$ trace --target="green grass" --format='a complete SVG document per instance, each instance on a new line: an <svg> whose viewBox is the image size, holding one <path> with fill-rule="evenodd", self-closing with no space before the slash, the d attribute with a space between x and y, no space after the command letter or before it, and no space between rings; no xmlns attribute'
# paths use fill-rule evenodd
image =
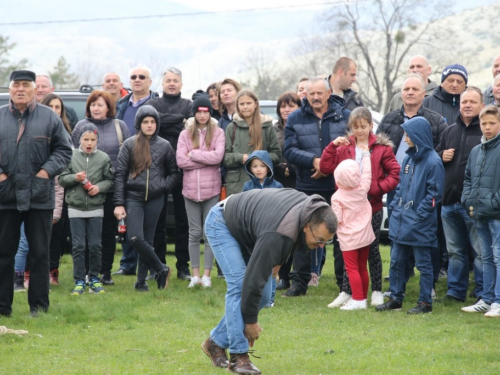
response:
<svg viewBox="0 0 500 375"><path fill-rule="evenodd" d="M118 276L114 278L116 285L106 288L107 294L95 295L86 292L80 296L69 296L73 286L71 257L65 254L61 268L60 286L51 288L49 312L36 319L30 318L26 294L15 294L12 318L0 317L0 325L30 331L28 336L0 335L0 374L223 374L228 372L214 367L199 347L223 314L225 286L224 280L216 278L213 270L213 289L187 289L187 282L176 279L175 270L167 291L157 291L154 282L149 282L151 292L138 294L133 288L134 277ZM306 297L284 299L278 293L275 307L261 311L259 321L264 330L255 347L260 358L252 361L266 374L495 374L500 367L500 351L498 347L498 320L485 318L480 314L465 314L460 311L461 304L434 303L434 313L420 316L408 316L405 311L413 306L418 296L418 276L411 279L402 312L376 313L372 307L365 311L346 312L325 307L338 295L338 289L333 287L333 260L330 247L320 286L309 290ZM437 287L438 298L444 296L446 289L445 280L440 280ZM385 275L388 271L388 247L382 247ZM168 262L173 265L176 259L169 253ZM115 271L119 263L119 252L115 260ZM475 302L470 298L466 304Z"/></svg>

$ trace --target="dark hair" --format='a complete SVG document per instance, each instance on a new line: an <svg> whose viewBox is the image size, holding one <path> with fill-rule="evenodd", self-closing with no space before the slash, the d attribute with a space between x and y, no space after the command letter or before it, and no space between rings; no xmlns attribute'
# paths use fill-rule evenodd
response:
<svg viewBox="0 0 500 375"><path fill-rule="evenodd" d="M90 105L101 97L106 103L108 110L106 116L108 118L114 118L116 115L115 101L113 97L108 92L96 90L92 92L89 96L87 100L86 107L86 117L90 118L91 116L90 109Z"/></svg>
<svg viewBox="0 0 500 375"><path fill-rule="evenodd" d="M327 206L323 206L315 210L312 214L309 223L311 229L317 228L320 224L324 224L330 233L335 234L337 230L338 223L337 218L331 207Z"/></svg>
<svg viewBox="0 0 500 375"><path fill-rule="evenodd" d="M287 104L295 104L299 106L297 107L301 107L301 100L299 96L296 93L292 92L286 92L282 94L281 94L279 98L278 98L276 111L279 119L282 120L280 109L282 105Z"/></svg>
<svg viewBox="0 0 500 375"><path fill-rule="evenodd" d="M50 102L55 99L59 100L61 104L61 113L60 117L62 121L65 128L68 132L70 135L72 132L72 130L68 120L66 112L66 108L62 99L60 96L52 93L51 94L47 94L43 99L41 103L42 104L48 106L50 106Z"/></svg>
<svg viewBox="0 0 500 375"><path fill-rule="evenodd" d="M479 94L480 100L480 104L483 104L484 102L484 97L483 93L478 87L474 86L467 86L464 91L460 94L460 99L462 99L462 96L467 92L475 92Z"/></svg>
<svg viewBox="0 0 500 375"><path fill-rule="evenodd" d="M220 95L222 85L226 85L228 84L232 85L235 89L236 93L240 92L242 88L240 84L235 80L231 78L224 78L224 80L218 83L217 86L217 95L219 102L219 109L222 113L226 109L223 103L222 102Z"/></svg>
<svg viewBox="0 0 500 375"><path fill-rule="evenodd" d="M132 153L132 166L130 174L130 178L134 179L142 173L145 169L149 168L152 164L152 159L150 149L150 138L149 140L140 129L135 136ZM147 117L155 118L151 116L145 116L143 119ZM157 128L160 124L156 124Z"/></svg>

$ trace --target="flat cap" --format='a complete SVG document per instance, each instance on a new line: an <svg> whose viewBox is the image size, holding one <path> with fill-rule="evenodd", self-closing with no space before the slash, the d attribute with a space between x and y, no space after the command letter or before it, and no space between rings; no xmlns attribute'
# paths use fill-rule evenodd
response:
<svg viewBox="0 0 500 375"><path fill-rule="evenodd" d="M36 80L36 75L34 72L27 70L15 70L14 72L13 70L10 76L10 81L31 81L35 82Z"/></svg>

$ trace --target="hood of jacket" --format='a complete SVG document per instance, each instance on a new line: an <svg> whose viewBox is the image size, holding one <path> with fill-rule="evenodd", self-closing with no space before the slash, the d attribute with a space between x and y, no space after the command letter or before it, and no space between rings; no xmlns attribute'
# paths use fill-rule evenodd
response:
<svg viewBox="0 0 500 375"><path fill-rule="evenodd" d="M350 190L360 185L361 177L360 168L358 163L354 160L350 159L346 159L340 163L337 167L334 172L334 178L337 185L341 188L346 190Z"/></svg>
<svg viewBox="0 0 500 375"><path fill-rule="evenodd" d="M240 127L244 127L248 128L249 126L243 118L237 113L235 113L232 120L236 125ZM261 114L261 117L262 127L265 127L272 126L273 117L268 115Z"/></svg>
<svg viewBox="0 0 500 375"><path fill-rule="evenodd" d="M153 106L149 105L142 105L138 110L135 117L134 126L137 132L140 132L141 126L141 124L144 118L149 116L154 118L156 122L156 128L155 132L152 137L153 138L157 136L159 132L160 128L160 119L159 115L157 111Z"/></svg>
<svg viewBox="0 0 500 375"><path fill-rule="evenodd" d="M326 207L330 208L330 205L326 202L324 198L316 194L307 197L299 207L300 212L299 215L299 222L300 228L304 228L306 224L310 221L312 215L318 208ZM335 226L337 229L337 222Z"/></svg>
<svg viewBox="0 0 500 375"><path fill-rule="evenodd" d="M268 152L264 150L256 150L258 151L254 151L249 155L247 160L245 164L245 170L249 176L253 179L254 178L256 178L251 171L250 167L251 165L251 161L255 159L258 159L262 161L268 168L268 172L267 177L269 178L273 178L274 176L273 164L270 156Z"/></svg>
<svg viewBox="0 0 500 375"><path fill-rule="evenodd" d="M433 150L433 141L431 127L428 121L423 117L419 116L411 119L405 123L401 125L404 130L411 140L415 146L407 150L407 154L413 157L417 161L422 159L426 153Z"/></svg>

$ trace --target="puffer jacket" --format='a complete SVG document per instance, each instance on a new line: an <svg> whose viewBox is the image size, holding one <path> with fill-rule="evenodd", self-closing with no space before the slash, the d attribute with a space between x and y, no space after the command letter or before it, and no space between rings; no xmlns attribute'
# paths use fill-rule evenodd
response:
<svg viewBox="0 0 500 375"><path fill-rule="evenodd" d="M372 207L372 212L375 213L381 210L383 206L382 201L383 195L395 189L399 181L400 166L396 160L392 149L393 143L383 134L375 135L370 133L368 146L371 154L371 164L372 178L370 188L368 192L368 199ZM320 163L320 169L321 173L328 175L334 172L337 167L343 160L356 159L356 138L353 136L349 137L350 145L346 146L335 146L333 142L328 145L323 152Z"/></svg>
<svg viewBox="0 0 500 375"><path fill-rule="evenodd" d="M461 200L463 205L470 216L475 219L484 220L494 219L500 220L500 134L495 137L487 141L483 136L481 139L481 144L473 148L471 152L466 166L464 184Z"/></svg>
<svg viewBox="0 0 500 375"><path fill-rule="evenodd" d="M183 187L182 194L186 198L196 202L201 202L207 200L220 194L221 190L221 177L220 164L223 158L225 149L225 138L223 130L218 127L216 120L212 118L208 126L212 126L212 138L210 146L208 148L205 141L206 129L199 130L199 148L193 149L189 130L185 129L180 133L176 154L177 166L183 170ZM187 120L187 128L195 126L193 117ZM189 157L186 155L190 153Z"/></svg>
<svg viewBox="0 0 500 375"><path fill-rule="evenodd" d="M177 148L178 137L184 128L185 122L191 116L192 106L192 101L181 97L181 92L177 95L171 95L163 93L162 97L152 99L146 102L147 105L151 105L158 111L160 118L159 136L169 141L175 152Z"/></svg>
<svg viewBox="0 0 500 375"><path fill-rule="evenodd" d="M106 198L106 193L112 190L113 186L113 175L110 158L107 154L97 149L93 152L89 154L85 153L81 148L73 150L72 160L66 169L59 177L59 181L60 185L67 189L65 199L69 207L82 211L91 211L103 208L103 205ZM90 196L81 183L76 181L74 174L85 171L88 179L92 184L99 186L99 194L94 196Z"/></svg>
<svg viewBox="0 0 500 375"><path fill-rule="evenodd" d="M404 133L402 126L404 123L404 109L402 106L400 109L390 112L383 117L377 129L377 134L386 134L394 145L393 150L396 155L396 153L402 140ZM417 112L417 113L412 119L419 116L424 117L430 124L432 131L432 136L433 146L435 149L438 145L443 132L447 127L448 125L440 114L427 108L422 105Z"/></svg>
<svg viewBox="0 0 500 375"><path fill-rule="evenodd" d="M108 118L103 120L97 120L90 118L86 118L86 119L79 121L73 130L71 138L75 149L80 148L80 140L82 129L86 124L91 123L97 127L99 136L98 138L97 149L107 154L110 158L113 167L116 167L117 160L120 149L120 145L116 128L115 121L118 121L122 132L123 140L125 140L130 137L130 132L125 122L121 120L116 120L112 118Z"/></svg>
<svg viewBox="0 0 500 375"><path fill-rule="evenodd" d="M347 124L350 113L350 111L343 109L337 101L332 96L328 99L329 107L322 119L318 118L307 100L303 100L303 106L289 115L285 129L285 146L284 151L285 157L289 162L296 166L296 189L300 191L334 191L334 182L333 175L326 176L325 178L315 179L310 178L314 172L312 171L314 159L321 157L323 151L330 142L340 136L345 136L347 131Z"/></svg>
<svg viewBox="0 0 500 375"><path fill-rule="evenodd" d="M428 96L424 99L423 106L428 108L440 114L445 120L450 125L454 123L456 119L460 114L460 94L454 94L448 93L445 89L438 85L434 90L432 95Z"/></svg>
<svg viewBox="0 0 500 375"><path fill-rule="evenodd" d="M243 155L250 154L254 151L253 146L249 145L250 140L248 124L236 113L232 122L228 125L225 135L225 153L223 161L224 165L227 169L227 174L225 180L227 188L227 195L235 194L242 191L244 183L250 179L244 168ZM265 115L261 115L262 127L262 149L267 151L270 154L273 164L277 164L281 159L281 151L272 123L272 117Z"/></svg>
<svg viewBox="0 0 500 375"><path fill-rule="evenodd" d="M444 176L444 168L440 156L433 150L433 145L431 127L425 118L419 116L413 118L401 126L415 145L407 150L407 154L402 165L399 183L393 200L391 204L392 212L389 224L389 236L392 241L404 245L424 247L438 247L437 232L437 208L443 194Z"/></svg>
<svg viewBox="0 0 500 375"><path fill-rule="evenodd" d="M254 189L275 188L283 188L282 184L274 180L274 176L273 165L269 154L267 151L260 150L252 152L249 156L245 164L245 169L247 173L250 177L250 180L245 183L242 191L246 191ZM260 180L254 176L250 169L251 163L253 159L259 159L266 165L268 169L268 173L264 180L264 182L261 186Z"/></svg>
<svg viewBox="0 0 500 375"><path fill-rule="evenodd" d="M370 245L375 239L375 237L371 223L372 219L372 209L367 197L367 193L370 188L372 179L371 174L371 165L369 152L363 152L362 163L363 171L361 175L359 164L355 160L347 159L341 162L335 170L334 175L338 188L331 198L332 208L336 215L338 220L338 225L337 234L342 251L350 251L359 249Z"/></svg>
<svg viewBox="0 0 500 375"><path fill-rule="evenodd" d="M445 205L460 203L462 194L464 180L465 170L469 156L473 148L481 143L482 133L479 124L479 116L475 117L468 126L465 125L460 115L455 124L448 127L443 133L439 144L436 150L442 159L443 151L453 148L455 151L453 159L447 163L443 162L445 171L445 180L442 204Z"/></svg>
<svg viewBox="0 0 500 375"><path fill-rule="evenodd" d="M274 167L275 180L279 182L286 188L295 188L296 174L296 170L295 166L288 162L284 156L283 149L284 151L285 137L285 127L281 119L273 125L273 126L277 136L278 142L282 151L282 157L280 162ZM285 171L287 167L289 175L285 177Z"/></svg>
<svg viewBox="0 0 500 375"><path fill-rule="evenodd" d="M132 169L132 162L133 148L137 135L125 141L120 151L115 172L115 189L114 200L115 206L126 206L126 199L129 198L140 201L149 201L164 195L168 190L172 190L180 181L180 171L178 170L175 158L175 153L169 142L158 136L159 128L157 125L156 131L150 139L150 151L152 159L152 163L150 167L142 171L138 176L133 179L130 178L130 173ZM138 110L135 121L135 128L139 133L142 120L148 116L154 117L158 125L160 121L158 113L152 106L144 105Z"/></svg>
<svg viewBox="0 0 500 375"><path fill-rule="evenodd" d="M0 210L13 209L20 211L27 211L31 209L54 210L54 177L62 172L70 162L71 156L71 143L70 138L60 118L50 108L36 103L35 98L22 114L12 103L0 107L0 173L6 174L8 178L0 183ZM50 175L48 179L35 176L42 168Z"/></svg>

